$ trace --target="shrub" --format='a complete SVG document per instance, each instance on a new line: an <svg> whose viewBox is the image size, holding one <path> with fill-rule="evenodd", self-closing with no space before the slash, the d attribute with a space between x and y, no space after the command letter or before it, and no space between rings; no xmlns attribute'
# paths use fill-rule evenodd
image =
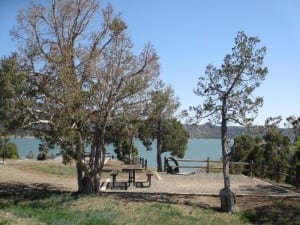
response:
<svg viewBox="0 0 300 225"><path fill-rule="evenodd" d="M48 151L48 147L44 144L39 144L39 152L37 158L39 160L46 160L47 158Z"/></svg>
<svg viewBox="0 0 300 225"><path fill-rule="evenodd" d="M11 143L6 144L5 148L2 148L0 152L1 157L5 156L4 157L6 158L19 159L18 147L17 146L15 143L9 142Z"/></svg>
<svg viewBox="0 0 300 225"><path fill-rule="evenodd" d="M47 158L47 156L45 152L40 152L37 157L38 160L46 160Z"/></svg>

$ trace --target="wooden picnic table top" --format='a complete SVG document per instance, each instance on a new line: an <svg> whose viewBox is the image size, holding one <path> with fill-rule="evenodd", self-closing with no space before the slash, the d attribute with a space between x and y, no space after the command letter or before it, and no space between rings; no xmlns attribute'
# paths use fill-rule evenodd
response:
<svg viewBox="0 0 300 225"><path fill-rule="evenodd" d="M137 164L125 164L127 165L123 165L121 166L122 170L143 170L144 169L141 165Z"/></svg>

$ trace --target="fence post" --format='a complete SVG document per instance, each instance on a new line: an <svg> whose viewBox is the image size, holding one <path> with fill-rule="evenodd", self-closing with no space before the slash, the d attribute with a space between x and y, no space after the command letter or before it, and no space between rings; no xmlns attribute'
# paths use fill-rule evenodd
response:
<svg viewBox="0 0 300 225"><path fill-rule="evenodd" d="M261 170L260 177L263 178L264 178L264 173L265 167L264 169L265 165L265 161L263 160L261 164Z"/></svg>
<svg viewBox="0 0 300 225"><path fill-rule="evenodd" d="M210 173L210 159L211 158L207 157L207 173Z"/></svg>
<svg viewBox="0 0 300 225"><path fill-rule="evenodd" d="M278 184L280 180L281 169L281 166L279 162L276 162L275 169L274 173L275 171L275 179Z"/></svg>
<svg viewBox="0 0 300 225"><path fill-rule="evenodd" d="M295 182L298 187L300 184L300 165L297 165L296 168L296 182Z"/></svg>
<svg viewBox="0 0 300 225"><path fill-rule="evenodd" d="M252 159L250 162L250 177L253 178L253 173L254 163Z"/></svg>
<svg viewBox="0 0 300 225"><path fill-rule="evenodd" d="M146 167L144 167L146 171L147 167L147 160L144 161L144 166Z"/></svg>
<svg viewBox="0 0 300 225"><path fill-rule="evenodd" d="M167 168L166 169L167 165L167 159L165 155L164 160L164 172L166 172Z"/></svg>

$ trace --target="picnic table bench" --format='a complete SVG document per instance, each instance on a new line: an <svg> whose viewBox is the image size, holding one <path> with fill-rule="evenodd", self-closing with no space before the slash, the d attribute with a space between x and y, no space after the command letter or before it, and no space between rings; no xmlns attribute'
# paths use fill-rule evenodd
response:
<svg viewBox="0 0 300 225"><path fill-rule="evenodd" d="M150 170L146 170L145 172L146 178L147 176L146 180L140 180L136 181L136 187L150 187L151 185L151 180L153 175L154 175Z"/></svg>
<svg viewBox="0 0 300 225"><path fill-rule="evenodd" d="M109 187L112 189L123 189L127 190L129 185L129 184L128 180L122 179L117 179L117 174L118 176L119 172L120 171L115 170L111 171L110 175L112 176L112 185Z"/></svg>

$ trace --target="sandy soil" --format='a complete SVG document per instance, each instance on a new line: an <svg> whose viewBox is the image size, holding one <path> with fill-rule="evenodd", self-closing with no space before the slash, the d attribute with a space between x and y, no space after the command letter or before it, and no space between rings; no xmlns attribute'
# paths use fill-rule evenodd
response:
<svg viewBox="0 0 300 225"><path fill-rule="evenodd" d="M19 183L27 185L42 184L48 185L52 187L52 188L56 188L65 191L77 191L77 185L75 177L63 177L54 175L40 171L34 170L27 166L33 163L36 164L61 164L61 160L49 160L44 162L33 160L19 160L17 161L7 161L5 165L0 165L0 183Z"/></svg>
<svg viewBox="0 0 300 225"><path fill-rule="evenodd" d="M117 190L103 189L103 191L112 195L125 201L154 201L192 205L196 205L206 208L218 208L220 203L218 193L224 183L221 174L213 174L175 175L170 175L162 173L154 175L152 184L150 188L136 188L131 185L128 190ZM26 160L20 161L8 161L5 165L0 165L0 198L8 196L16 195L23 192L38 192L42 190L61 192L76 192L77 188L76 177L68 176L58 176L40 171L34 170L27 165L34 163L43 163L45 164L62 163L58 160L50 160L42 162ZM288 204L298 204L300 208L300 195L293 191L259 180L238 175L231 178L232 184L232 188L237 195L237 205L242 210L246 210L269 206L275 201L282 201ZM109 180L109 177L103 177L103 188Z"/></svg>

